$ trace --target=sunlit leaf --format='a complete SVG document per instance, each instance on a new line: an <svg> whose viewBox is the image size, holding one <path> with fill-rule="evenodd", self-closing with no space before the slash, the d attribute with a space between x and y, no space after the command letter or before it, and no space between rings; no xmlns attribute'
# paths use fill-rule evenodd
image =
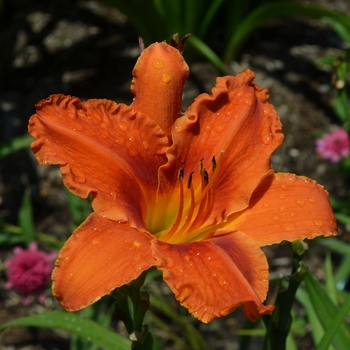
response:
<svg viewBox="0 0 350 350"><path fill-rule="evenodd" d="M311 302L320 321L323 327L327 331L332 326L333 320L337 317L339 310L333 303L320 283L316 281L310 272L308 272L305 278L306 288L309 294ZM350 327L344 322L339 325L332 341L332 343L336 349L346 349L350 341Z"/></svg>
<svg viewBox="0 0 350 350"><path fill-rule="evenodd" d="M61 311L52 311L20 318L7 323L0 328L0 332L10 327L23 326L30 326L50 328L58 328L87 340L93 342L101 347L105 350L130 350L131 346L131 341L122 336L111 331L103 327L97 323L87 319L85 319L75 314Z"/></svg>
<svg viewBox="0 0 350 350"><path fill-rule="evenodd" d="M32 136L24 135L26 136L22 136L14 138L8 141L4 142L0 144L0 158L4 157L14 152L29 146L33 140Z"/></svg>

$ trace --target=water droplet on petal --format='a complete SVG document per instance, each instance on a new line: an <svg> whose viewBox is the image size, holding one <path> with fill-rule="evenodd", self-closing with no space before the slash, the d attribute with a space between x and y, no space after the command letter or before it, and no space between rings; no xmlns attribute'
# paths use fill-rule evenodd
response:
<svg viewBox="0 0 350 350"><path fill-rule="evenodd" d="M72 280L73 276L73 273L70 273L66 275L66 279L69 281Z"/></svg>
<svg viewBox="0 0 350 350"><path fill-rule="evenodd" d="M303 207L305 203L304 200L300 199L296 200L296 202L299 206Z"/></svg>
<svg viewBox="0 0 350 350"><path fill-rule="evenodd" d="M286 207L285 206L281 206L279 210L281 211L279 212L285 212L286 211Z"/></svg>
<svg viewBox="0 0 350 350"><path fill-rule="evenodd" d="M288 185L284 183L283 184L282 182L281 187L283 190L287 190L288 189Z"/></svg>
<svg viewBox="0 0 350 350"><path fill-rule="evenodd" d="M147 74L144 74L141 79L143 83L147 84L149 80L149 78Z"/></svg>
<svg viewBox="0 0 350 350"><path fill-rule="evenodd" d="M116 192L115 191L111 191L110 194L112 198L112 200L115 200L116 198Z"/></svg>
<svg viewBox="0 0 350 350"><path fill-rule="evenodd" d="M245 105L250 106L252 105L252 101L248 99L247 98L244 102Z"/></svg>
<svg viewBox="0 0 350 350"><path fill-rule="evenodd" d="M148 142L146 141L142 141L142 144L145 150L148 150L149 146Z"/></svg>
<svg viewBox="0 0 350 350"><path fill-rule="evenodd" d="M125 141L125 139L121 136L117 136L116 141L118 144L123 145Z"/></svg>
<svg viewBox="0 0 350 350"><path fill-rule="evenodd" d="M314 221L315 225L319 228L321 228L325 225L324 224L321 220L316 220Z"/></svg>
<svg viewBox="0 0 350 350"><path fill-rule="evenodd" d="M219 123L218 123L214 125L214 129L218 132L222 132L224 129L224 125Z"/></svg>
<svg viewBox="0 0 350 350"><path fill-rule="evenodd" d="M158 69L160 69L164 67L164 61L162 59L156 58L152 61L153 68L154 67Z"/></svg>
<svg viewBox="0 0 350 350"><path fill-rule="evenodd" d="M182 131L182 127L180 125L176 125L175 127L175 131L179 133Z"/></svg>
<svg viewBox="0 0 350 350"><path fill-rule="evenodd" d="M225 277L224 276L220 276L219 275L218 280L219 285L224 286L228 284L228 282L227 282Z"/></svg>
<svg viewBox="0 0 350 350"><path fill-rule="evenodd" d="M281 199L285 199L286 197L286 195L284 194L280 194L279 197Z"/></svg>
<svg viewBox="0 0 350 350"><path fill-rule="evenodd" d="M266 145L270 144L272 141L272 133L267 134L269 135L263 135L261 138L261 142Z"/></svg>
<svg viewBox="0 0 350 350"><path fill-rule="evenodd" d="M309 201L311 204L315 204L316 202L314 198L310 197L309 200Z"/></svg>
<svg viewBox="0 0 350 350"><path fill-rule="evenodd" d="M165 72L162 76L161 81L162 79L162 82L167 84L168 83L172 80L172 78L170 74L166 73Z"/></svg>
<svg viewBox="0 0 350 350"><path fill-rule="evenodd" d="M279 216L278 215L274 215L273 218L273 220L278 221L279 220Z"/></svg>
<svg viewBox="0 0 350 350"><path fill-rule="evenodd" d="M119 126L122 131L126 131L128 128L128 127L127 123L123 122L119 122L118 124Z"/></svg>

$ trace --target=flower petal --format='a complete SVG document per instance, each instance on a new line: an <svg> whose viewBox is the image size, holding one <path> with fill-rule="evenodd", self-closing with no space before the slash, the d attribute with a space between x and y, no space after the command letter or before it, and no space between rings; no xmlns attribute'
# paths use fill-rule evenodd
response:
<svg viewBox="0 0 350 350"><path fill-rule="evenodd" d="M167 135L170 135L171 127L177 118L181 117L182 103L182 96L184 84L189 73L189 69L180 52L175 48L165 43L156 43L151 45L142 52L134 68L133 73L134 77L132 81L131 90L135 95L133 103L131 106L135 111L139 111L146 114L155 121Z"/></svg>
<svg viewBox="0 0 350 350"><path fill-rule="evenodd" d="M212 166L212 157L215 156L217 162L223 150L223 160L217 179L216 203L213 210L211 219L218 218L222 221L222 217L247 207L251 196L254 190L263 177L270 171L270 157L273 151L282 143L281 124L278 116L272 105L267 102L268 96L268 91L253 84L254 74L251 70L246 70L235 77L229 76L217 79L217 84L212 91L212 95L204 94L200 95L188 109L183 117L177 120L172 130L173 142L167 153L169 162L161 167L160 190L164 193L171 193L177 182L179 168L184 168L186 177L192 172L198 173L199 162L203 159L203 167L207 169L209 173Z"/></svg>
<svg viewBox="0 0 350 350"><path fill-rule="evenodd" d="M155 261L151 255L150 242L152 237L128 226L101 217L93 212L88 218L72 235L67 241L59 254L53 274L53 294L66 310L76 311L93 303L116 288L128 283L136 278L145 270L154 265Z"/></svg>
<svg viewBox="0 0 350 350"><path fill-rule="evenodd" d="M168 144L168 139L157 125L144 114L134 112L130 107L107 100L90 100L81 103L78 98L61 95L53 95L36 105L37 113L31 117L29 124L29 133L37 140L32 143L32 149L41 164L59 164L65 185L74 193L85 198L92 192L94 210L112 219L129 221L130 225L142 228L146 200L150 203L154 198L158 182L157 173L159 166L165 163L166 159L164 153Z"/></svg>
<svg viewBox="0 0 350 350"><path fill-rule="evenodd" d="M163 272L164 279L175 294L176 299L189 310L191 314L206 323L218 317L226 315L242 304L249 303L246 316L254 321L260 318L263 314L272 312L274 306L266 306L261 303L265 300L268 287L268 268L266 257L254 241L240 232L228 233L228 231L220 231L221 236L212 238L206 241L173 245L154 240L151 244L154 257L157 261L157 267Z"/></svg>
<svg viewBox="0 0 350 350"><path fill-rule="evenodd" d="M320 235L328 236L337 234L337 227L333 212L328 198L328 194L321 185L316 184L316 182L308 178L286 173L276 173L265 178L254 192L249 207L241 213L236 213L230 218L226 227L233 228L243 232L253 239L258 245L262 246L281 242L283 240L292 241L298 239L311 239Z"/></svg>

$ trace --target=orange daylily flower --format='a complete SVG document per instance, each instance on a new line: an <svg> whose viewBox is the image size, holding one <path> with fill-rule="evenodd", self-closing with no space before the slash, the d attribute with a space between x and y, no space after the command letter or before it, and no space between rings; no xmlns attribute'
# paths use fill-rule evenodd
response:
<svg viewBox="0 0 350 350"><path fill-rule="evenodd" d="M75 311L87 306L113 290L136 279L143 271L153 266L163 271L164 279L180 302L193 315L205 323L224 315L243 305L246 317L253 321L273 311L273 305L263 305L268 289L268 263L260 247L288 240L311 238L320 235L336 235L336 224L326 191L312 180L292 174L274 173L270 166L271 153L283 142L280 120L272 105L268 103L268 91L252 83L255 75L249 69L237 75L218 78L211 94L200 94L181 117L181 100L184 84L189 70L178 48L164 43L155 43L142 52L134 69L131 89L135 96L133 103L129 106L106 100L92 99L82 103L77 97L54 95L36 104L37 112L30 119L29 132L35 139L31 147L40 164L59 164L65 185L74 193L85 198L91 193L94 211L66 242L59 255L53 274L53 294L66 310Z"/></svg>

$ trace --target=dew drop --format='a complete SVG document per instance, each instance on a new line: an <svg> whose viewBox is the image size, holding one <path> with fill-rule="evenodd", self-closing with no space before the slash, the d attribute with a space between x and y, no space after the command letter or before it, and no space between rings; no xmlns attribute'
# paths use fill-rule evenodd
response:
<svg viewBox="0 0 350 350"><path fill-rule="evenodd" d="M178 125L175 126L175 131L179 133L182 131L182 126Z"/></svg>
<svg viewBox="0 0 350 350"><path fill-rule="evenodd" d="M125 141L125 139L121 136L117 136L116 141L118 144L123 145Z"/></svg>
<svg viewBox="0 0 350 350"><path fill-rule="evenodd" d="M310 203L315 204L316 202L314 198L310 197L309 200Z"/></svg>
<svg viewBox="0 0 350 350"><path fill-rule="evenodd" d="M112 198L112 200L115 200L117 196L116 197L116 192L115 191L111 191L110 194Z"/></svg>
<svg viewBox="0 0 350 350"><path fill-rule="evenodd" d="M188 262L190 260L190 256L186 255L184 258L184 260Z"/></svg>
<svg viewBox="0 0 350 350"><path fill-rule="evenodd" d="M161 78L161 79L163 83L168 84L172 79L171 75L167 73L164 73Z"/></svg>
<svg viewBox="0 0 350 350"><path fill-rule="evenodd" d="M303 207L305 203L304 200L300 199L296 200L296 202L299 206Z"/></svg>
<svg viewBox="0 0 350 350"><path fill-rule="evenodd" d="M278 215L274 215L273 218L273 220L278 221L279 220L279 216Z"/></svg>
<svg viewBox="0 0 350 350"><path fill-rule="evenodd" d="M270 205L268 203L264 203L263 205L264 207L268 207Z"/></svg>
<svg viewBox="0 0 350 350"><path fill-rule="evenodd" d="M284 194L280 194L279 197L281 199L285 199L286 197L286 195Z"/></svg>
<svg viewBox="0 0 350 350"><path fill-rule="evenodd" d="M281 183L281 187L283 190L287 190L288 189L288 185L284 183L282 185Z"/></svg>
<svg viewBox="0 0 350 350"><path fill-rule="evenodd" d="M315 220L314 223L318 228L322 228L324 225L324 223L320 220Z"/></svg>
<svg viewBox="0 0 350 350"><path fill-rule="evenodd" d="M141 81L145 84L147 84L149 80L149 78L147 74L144 74L141 79Z"/></svg>
<svg viewBox="0 0 350 350"><path fill-rule="evenodd" d="M130 156L134 158L136 155L136 151L134 149L130 149L129 152Z"/></svg>
<svg viewBox="0 0 350 350"><path fill-rule="evenodd" d="M242 92L237 92L237 96L240 97L242 94Z"/></svg>
<svg viewBox="0 0 350 350"><path fill-rule="evenodd" d="M145 150L148 150L149 149L149 145L147 141L142 141L142 144Z"/></svg>
<svg viewBox="0 0 350 350"><path fill-rule="evenodd" d="M279 210L281 211L279 212L283 212L282 213L286 211L286 207L285 206L281 206Z"/></svg>
<svg viewBox="0 0 350 350"><path fill-rule="evenodd" d="M228 284L227 283L227 282L225 278L226 277L220 276L219 275L218 280L219 285L223 286Z"/></svg>
<svg viewBox="0 0 350 350"><path fill-rule="evenodd" d="M118 124L120 128L122 131L126 131L128 129L128 125L124 122L119 122L119 124Z"/></svg>
<svg viewBox="0 0 350 350"><path fill-rule="evenodd" d="M160 69L164 67L164 61L162 59L156 58L152 61L153 68L154 67L158 69Z"/></svg>
<svg viewBox="0 0 350 350"><path fill-rule="evenodd" d="M263 112L264 115L267 115L268 113L267 109L264 109Z"/></svg>
<svg viewBox="0 0 350 350"><path fill-rule="evenodd" d="M217 123L216 125L215 123L214 129L218 132L222 132L224 129L224 125L222 124Z"/></svg>
<svg viewBox="0 0 350 350"><path fill-rule="evenodd" d="M252 101L248 99L247 98L244 102L245 105L250 106L252 105Z"/></svg>
<svg viewBox="0 0 350 350"><path fill-rule="evenodd" d="M269 135L265 135L261 137L261 142L266 145L270 144L272 141L272 133L267 134Z"/></svg>
<svg viewBox="0 0 350 350"><path fill-rule="evenodd" d="M73 276L73 273L70 273L66 275L66 279L69 281L72 280Z"/></svg>

